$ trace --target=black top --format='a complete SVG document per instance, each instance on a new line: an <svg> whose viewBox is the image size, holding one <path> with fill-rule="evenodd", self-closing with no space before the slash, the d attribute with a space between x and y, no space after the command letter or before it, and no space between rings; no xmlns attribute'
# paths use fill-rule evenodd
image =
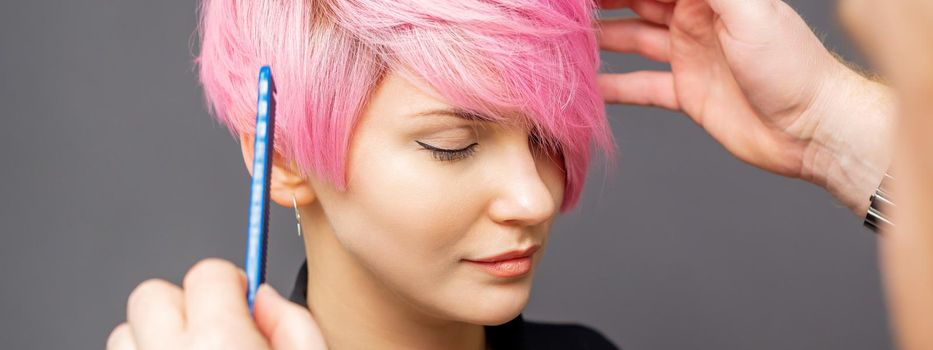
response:
<svg viewBox="0 0 933 350"><path fill-rule="evenodd" d="M570 349L593 350L619 350L616 346L596 330L578 324L555 324L531 322L526 322L520 314L514 319L499 326L485 326L487 343L492 350L519 349ZM290 297L291 301L306 307L307 279L307 260L302 265L296 279L294 287Z"/></svg>

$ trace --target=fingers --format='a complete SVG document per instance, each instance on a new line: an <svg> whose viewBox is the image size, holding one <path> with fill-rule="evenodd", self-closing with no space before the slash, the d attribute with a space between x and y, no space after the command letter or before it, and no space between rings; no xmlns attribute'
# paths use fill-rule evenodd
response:
<svg viewBox="0 0 933 350"><path fill-rule="evenodd" d="M273 349L326 349L326 345L316 323L311 316L309 310L285 299L269 286L264 283L257 293L254 308L254 318L261 332L269 341Z"/></svg>
<svg viewBox="0 0 933 350"><path fill-rule="evenodd" d="M606 9L612 9L629 8L643 19L658 24L666 25L670 24L673 13L675 2L674 0L604 0L600 2L600 7Z"/></svg>
<svg viewBox="0 0 933 350"><path fill-rule="evenodd" d="M182 333L185 325L183 293L178 287L171 283L160 279L150 279L140 284L129 296L127 304L127 320L129 325L128 329L132 330L132 338L140 344L150 344L160 346L165 346L178 334ZM123 330L115 329L115 331L123 332Z"/></svg>
<svg viewBox="0 0 933 350"><path fill-rule="evenodd" d="M646 20L657 24L661 24L666 26L670 24L673 14L675 4L672 2L665 2L653 0L635 0L631 6L632 10L642 18Z"/></svg>
<svg viewBox="0 0 933 350"><path fill-rule="evenodd" d="M246 275L232 263L218 259L205 259L194 266L184 277L184 290L166 281L154 279L142 283L130 295L127 307L128 322L115 328L108 339L108 349L174 349L183 347L214 349L245 348L250 349L267 349L267 343L258 330L250 314L246 301Z"/></svg>
<svg viewBox="0 0 933 350"><path fill-rule="evenodd" d="M636 53L653 60L664 62L668 62L670 57L670 36L667 28L637 19L628 18L626 19L615 19L602 21L599 36L600 47L606 50L627 53Z"/></svg>
<svg viewBox="0 0 933 350"><path fill-rule="evenodd" d="M638 0L598 0L597 2L600 8L605 9L614 9L631 7L631 4ZM663 3L674 3L678 0L651 0Z"/></svg>
<svg viewBox="0 0 933 350"><path fill-rule="evenodd" d="M631 5L632 0L600 0L597 1L600 8L605 9L610 9L625 8Z"/></svg>
<svg viewBox="0 0 933 350"><path fill-rule="evenodd" d="M131 328L128 323L123 323L114 328L107 340L106 349L109 350L137 350Z"/></svg>
<svg viewBox="0 0 933 350"><path fill-rule="evenodd" d="M630 73L616 74L601 74L598 79L599 87L604 98L607 103L631 104L645 106L656 106L676 111L681 110L674 86L673 76L671 72L639 71Z"/></svg>
<svg viewBox="0 0 933 350"><path fill-rule="evenodd" d="M230 325L232 321L242 323L251 320L248 306L246 302L246 276L238 267L227 261L213 258L202 260L189 270L184 279L184 300L189 328L210 328L219 325ZM236 324L236 326L245 326L242 324Z"/></svg>

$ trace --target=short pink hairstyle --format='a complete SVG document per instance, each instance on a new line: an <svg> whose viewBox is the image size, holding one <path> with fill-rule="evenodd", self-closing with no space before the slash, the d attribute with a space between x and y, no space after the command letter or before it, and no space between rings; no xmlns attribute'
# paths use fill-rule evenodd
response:
<svg viewBox="0 0 933 350"><path fill-rule="evenodd" d="M270 64L276 83L276 151L303 170L312 170L341 190L347 189L346 161L353 130L371 95L385 73L393 70L429 84L446 102L462 110L501 122L510 117L527 126L544 145L564 156L565 183L563 213L576 205L586 177L592 143L612 159L615 146L595 80L599 62L594 20L594 1L588 0L202 0L200 12L200 52L196 60L208 108L234 135L254 133L258 68Z"/></svg>

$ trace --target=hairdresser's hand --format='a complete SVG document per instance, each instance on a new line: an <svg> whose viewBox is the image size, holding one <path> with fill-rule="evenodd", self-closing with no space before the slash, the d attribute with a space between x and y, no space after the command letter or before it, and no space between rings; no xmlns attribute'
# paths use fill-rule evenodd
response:
<svg viewBox="0 0 933 350"><path fill-rule="evenodd" d="M781 0L602 0L605 8L629 7L641 18L603 20L600 46L607 50L640 54L648 58L671 63L672 72L636 72L601 75L600 84L607 102L657 106L685 112L729 151L743 161L778 174L805 179L825 187L860 216L865 211L871 194L889 164L893 105L886 88L863 77L839 62L822 44L796 12Z"/></svg>
<svg viewBox="0 0 933 350"><path fill-rule="evenodd" d="M284 299L269 286L263 285L258 292L254 305L255 321L250 315L246 300L246 275L232 263L217 259L206 259L195 265L185 276L183 289L166 281L154 279L141 283L130 295L127 306L127 322L115 327L107 342L107 350L137 349L326 349L323 338L308 310Z"/></svg>

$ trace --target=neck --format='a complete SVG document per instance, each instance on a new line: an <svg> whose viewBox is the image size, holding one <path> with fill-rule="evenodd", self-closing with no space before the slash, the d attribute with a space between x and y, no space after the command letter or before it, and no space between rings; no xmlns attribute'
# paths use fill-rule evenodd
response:
<svg viewBox="0 0 933 350"><path fill-rule="evenodd" d="M438 319L418 310L381 282L340 244L319 205L313 204L302 209L303 226L308 268L307 302L310 310L331 349L453 349L476 350L485 348L485 335L483 326L469 323Z"/></svg>

